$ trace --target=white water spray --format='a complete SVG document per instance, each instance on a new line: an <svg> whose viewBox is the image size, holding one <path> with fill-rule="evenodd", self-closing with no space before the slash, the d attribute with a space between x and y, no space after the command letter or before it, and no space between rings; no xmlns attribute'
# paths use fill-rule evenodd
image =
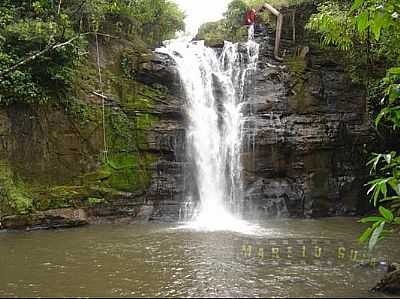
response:
<svg viewBox="0 0 400 299"><path fill-rule="evenodd" d="M193 42L182 39L170 41L164 47L156 51L170 55L175 60L187 100L187 105L186 109L189 122L187 141L189 154L195 165L196 186L200 204L189 227L207 230L244 230L248 225L239 218L243 200L242 168L240 154L242 143L242 129L244 122L242 108L245 101L245 93L250 74L255 71L258 59L259 46L254 40L254 27L250 27L248 43L234 44L226 41L222 52L218 55L216 51L205 46L203 41Z"/></svg>

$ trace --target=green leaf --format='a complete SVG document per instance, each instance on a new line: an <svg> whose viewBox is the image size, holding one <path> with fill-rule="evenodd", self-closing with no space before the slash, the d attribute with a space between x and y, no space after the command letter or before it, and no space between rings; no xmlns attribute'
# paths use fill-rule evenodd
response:
<svg viewBox="0 0 400 299"><path fill-rule="evenodd" d="M386 202L390 201L399 200L400 198L400 196L391 196L389 197L388 197L380 201L381 202Z"/></svg>
<svg viewBox="0 0 400 299"><path fill-rule="evenodd" d="M367 192L367 195L369 195L375 188L377 184L375 184L371 186Z"/></svg>
<svg viewBox="0 0 400 299"><path fill-rule="evenodd" d="M392 155L390 154L386 154L383 156L387 164L390 164L391 163Z"/></svg>
<svg viewBox="0 0 400 299"><path fill-rule="evenodd" d="M374 36L376 40L379 40L380 38L381 32L383 27L387 26L387 20L384 13L380 12L379 12L377 13L376 13L373 19L370 23L370 27Z"/></svg>
<svg viewBox="0 0 400 299"><path fill-rule="evenodd" d="M373 164L372 169L376 170L377 166L377 165L382 157L382 154L378 154L375 159Z"/></svg>
<svg viewBox="0 0 400 299"><path fill-rule="evenodd" d="M381 185L381 191L385 199L387 196L387 187L385 182L384 181Z"/></svg>
<svg viewBox="0 0 400 299"><path fill-rule="evenodd" d="M357 20L357 27L359 32L366 32L364 31L368 28L369 22L369 16L367 11L364 11L358 15Z"/></svg>
<svg viewBox="0 0 400 299"><path fill-rule="evenodd" d="M394 216L392 212L393 211L391 211L387 209L382 206L380 206L379 209L380 214L387 220L389 221L387 222L392 222L394 218Z"/></svg>
<svg viewBox="0 0 400 299"><path fill-rule="evenodd" d="M375 228L369 240L369 244L368 245L369 251L372 251L374 247L375 247L378 240L380 238L385 225L385 221L384 221L380 223L380 225L376 228Z"/></svg>
<svg viewBox="0 0 400 299"><path fill-rule="evenodd" d="M355 0L350 10L350 11L354 11L361 7L364 2L364 0Z"/></svg>
<svg viewBox="0 0 400 299"><path fill-rule="evenodd" d="M373 231L374 230L370 227L368 228L367 228L359 238L359 242L363 243L367 241L370 237Z"/></svg>
<svg viewBox="0 0 400 299"><path fill-rule="evenodd" d="M395 191L397 195L400 195L400 182L396 179L393 178L393 179L389 181L389 184L394 191Z"/></svg>
<svg viewBox="0 0 400 299"><path fill-rule="evenodd" d="M378 127L380 122L381 122L382 118L384 117L388 110L388 108L384 108L384 110L383 108L377 116L375 120L375 126Z"/></svg>
<svg viewBox="0 0 400 299"><path fill-rule="evenodd" d="M400 208L400 202L398 203L392 204L391 207L393 209Z"/></svg>
<svg viewBox="0 0 400 299"><path fill-rule="evenodd" d="M373 200L374 206L377 206L377 204L380 192L381 192L381 186L383 186L379 183L380 184L377 184L374 190L373 197L372 196Z"/></svg>
<svg viewBox="0 0 400 299"><path fill-rule="evenodd" d="M389 97L390 103L394 103L396 100L400 98L400 84L393 84L390 89Z"/></svg>
<svg viewBox="0 0 400 299"><path fill-rule="evenodd" d="M388 76L393 75L400 75L400 67L395 67L391 68L387 71L388 75Z"/></svg>
<svg viewBox="0 0 400 299"><path fill-rule="evenodd" d="M383 221L384 219L383 217L377 216L372 216L364 218L363 218L358 221L358 222L363 223L374 222Z"/></svg>

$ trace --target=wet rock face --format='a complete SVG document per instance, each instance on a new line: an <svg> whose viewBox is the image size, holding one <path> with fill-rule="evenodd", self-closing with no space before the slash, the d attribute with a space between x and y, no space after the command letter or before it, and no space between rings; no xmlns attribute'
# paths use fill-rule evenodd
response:
<svg viewBox="0 0 400 299"><path fill-rule="evenodd" d="M147 140L148 144L147 149L150 153L157 155L158 161L153 164L150 170L152 179L150 186L145 195L144 201L151 203L152 209L150 215L148 215L148 220L153 221L175 221L179 219L179 212L185 201L186 189L191 188L189 172L190 163L187 162L186 149L185 112L184 110L185 100L180 82L178 70L176 69L174 61L167 55L158 53L154 53L153 58L140 66L140 71L137 76L138 80L152 87L165 90L167 94L165 98L157 102L154 108L154 113L157 114L159 121L148 130L147 135Z"/></svg>
<svg viewBox="0 0 400 299"><path fill-rule="evenodd" d="M179 78L179 74L175 67L175 63L172 58L165 54L159 53L153 53L151 60L141 64L140 67L140 71L138 74L137 79L142 82L149 85L157 86L163 86L169 89L171 94L178 95L180 90Z"/></svg>
<svg viewBox="0 0 400 299"><path fill-rule="evenodd" d="M246 115L244 151L242 155L245 183L247 192L246 199L249 212L263 218L273 215L309 216L314 217L357 213L359 206L359 200L364 198L362 187L367 174L363 152L364 145L371 141L373 134L370 129L366 108L365 95L361 87L352 83L336 55L310 47L308 55L303 58L295 55L285 58L285 63L276 63L271 57L271 43L274 37L267 28L259 26L256 39L262 45L258 70L254 77L254 84L249 90ZM287 52L296 52L292 44Z"/></svg>

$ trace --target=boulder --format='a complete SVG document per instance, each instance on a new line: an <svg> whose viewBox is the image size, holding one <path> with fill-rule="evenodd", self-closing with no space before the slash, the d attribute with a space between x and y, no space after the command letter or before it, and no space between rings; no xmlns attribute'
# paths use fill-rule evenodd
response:
<svg viewBox="0 0 400 299"><path fill-rule="evenodd" d="M400 270L397 265L397 267L390 267L389 271L384 277L371 291L375 292L379 292L391 294L396 295L400 295Z"/></svg>

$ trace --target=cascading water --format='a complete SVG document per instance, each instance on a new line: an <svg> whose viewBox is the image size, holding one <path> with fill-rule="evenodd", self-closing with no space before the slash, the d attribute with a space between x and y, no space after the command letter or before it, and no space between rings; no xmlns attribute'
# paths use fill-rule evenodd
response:
<svg viewBox="0 0 400 299"><path fill-rule="evenodd" d="M242 128L244 121L242 110L250 74L256 69L258 58L259 46L254 40L254 28L250 26L248 43L235 43L226 42L220 54L216 51L205 46L203 41L191 42L183 39L179 39L167 42L165 47L157 51L170 55L176 62L187 101L187 112L189 123L187 141L189 158L194 162L197 192L199 199L200 205L196 210L191 227L209 230L240 230L246 223L240 220L240 213L243 200L243 186L241 176L242 168L240 154L242 143Z"/></svg>

